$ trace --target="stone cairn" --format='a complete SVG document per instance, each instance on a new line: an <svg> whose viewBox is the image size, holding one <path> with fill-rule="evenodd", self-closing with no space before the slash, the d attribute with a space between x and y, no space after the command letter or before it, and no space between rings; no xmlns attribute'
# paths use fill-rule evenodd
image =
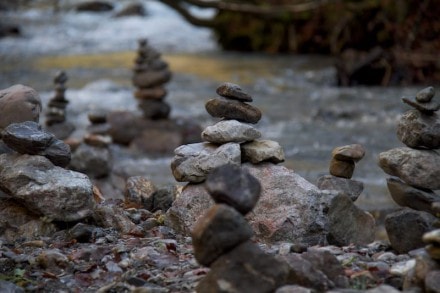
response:
<svg viewBox="0 0 440 293"><path fill-rule="evenodd" d="M231 83L224 83L218 87L216 91L222 98L214 98L207 101L205 107L208 113L214 118L224 118L214 125L206 127L203 131L201 135L203 142L180 146L175 151L175 156L171 164L171 169L176 180L180 182L186 182L197 183L205 181L207 175L215 168L225 164L230 164L239 165L243 162L250 162L254 164L265 162L279 163L284 161L284 151L277 142L269 140L260 140L261 132L250 124L256 124L261 118L262 115L261 110L247 103L253 101L252 97L243 91L238 85Z"/></svg>
<svg viewBox="0 0 440 293"><path fill-rule="evenodd" d="M405 97L401 100L413 108L402 115L397 125L397 138L407 146L392 149L381 153L379 157L379 165L385 172L393 177L387 179L387 185L390 195L396 203L404 208L390 214L385 218L385 227L392 247L401 254L424 246L423 240L434 243L430 246L436 251L432 256L439 260L440 243L438 230L433 235L437 235L437 240L433 242L431 236L423 238L424 234L434 229L439 223L440 208L439 210L440 196L433 191L440 189L440 155L437 151L440 147L440 119L437 112L440 108L440 103L435 97L434 87L427 87L417 93L415 97L409 98ZM404 234L401 227L406 227Z"/></svg>
<svg viewBox="0 0 440 293"><path fill-rule="evenodd" d="M59 71L56 75L54 79L55 89L55 94L49 102L48 105L48 109L46 115L46 129L51 132L55 134L56 137L60 139L64 139L68 137L75 129L74 125L66 121L66 108L69 101L65 97L65 92L67 88L65 84L68 79L66 73L63 71Z"/></svg>
<svg viewBox="0 0 440 293"><path fill-rule="evenodd" d="M132 81L133 85L138 89L134 93L135 98L140 102L138 104L143 113L145 118L155 120L168 118L171 108L164 100L167 92L163 85L171 80L171 73L166 62L161 59L161 54L148 45L147 39L140 39L139 41L138 54L136 60L135 58L134 75Z"/></svg>
<svg viewBox="0 0 440 293"><path fill-rule="evenodd" d="M284 262L266 253L255 243L251 241L253 234L252 228L244 217L254 208L259 198L261 187L259 181L247 171L236 165L227 164L214 169L208 176L206 182L206 188L215 203L196 223L192 232L192 239L195 258L200 264L211 268L210 272L201 280L196 288L197 292L223 292L222 283L228 284L228 292L270 292L286 283L289 272L289 266Z"/></svg>

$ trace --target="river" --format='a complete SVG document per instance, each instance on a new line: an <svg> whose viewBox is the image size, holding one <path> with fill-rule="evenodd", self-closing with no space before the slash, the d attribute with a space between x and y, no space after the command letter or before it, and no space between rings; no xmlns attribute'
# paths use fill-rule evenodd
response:
<svg viewBox="0 0 440 293"><path fill-rule="evenodd" d="M87 125L86 113L92 109L136 109L136 103L132 95L131 70L139 38L147 38L152 46L161 52L173 71L173 79L167 86L169 93L165 100L172 106L172 116L191 117L202 125L207 126L215 122L204 109L204 103L215 95L216 86L225 81L237 83L254 97L253 104L263 111L263 119L256 125L262 132L264 138L278 141L285 149L286 160L283 164L314 183L319 176L327 174L332 149L337 146L360 142L366 149L366 156L357 164L353 179L364 181L365 189L357 203L360 207L370 210L383 209L394 207L385 185L386 174L376 165L379 152L403 145L396 137L395 131L398 118L409 108L400 101L402 96L413 95L423 87L357 87L343 88L335 86L335 72L332 58L319 56L276 55L222 52L218 47L209 29L195 27L187 23L173 11L156 1L142 1L148 13L145 17L112 18L114 12L102 13L77 13L68 7L75 1L61 1L61 11L55 14L47 1L39 0L38 5L8 12L0 12L3 21L20 24L23 37L9 37L0 39L0 89L19 83L28 85L38 90L45 103L53 94L52 79L58 70L65 70L69 76L67 97L70 101L68 117L78 124L77 136ZM171 156L163 158L147 158L133 161L131 167L161 183L174 182L169 167ZM130 1L113 1L117 10ZM213 12L200 10L192 12L208 17Z"/></svg>

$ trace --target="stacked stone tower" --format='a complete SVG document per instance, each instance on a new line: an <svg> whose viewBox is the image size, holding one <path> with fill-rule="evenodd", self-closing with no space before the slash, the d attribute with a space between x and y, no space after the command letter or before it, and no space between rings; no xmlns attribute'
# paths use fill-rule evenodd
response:
<svg viewBox="0 0 440 293"><path fill-rule="evenodd" d="M164 100L167 92L164 86L171 78L171 73L166 62L161 59L161 54L148 45L148 41L145 39L140 39L137 53L137 57L135 60L134 73L132 81L133 84L137 89L134 94L135 98L139 101L138 105L144 114L145 118L154 120L159 119L165 119L169 116L171 108Z"/></svg>
<svg viewBox="0 0 440 293"><path fill-rule="evenodd" d="M387 179L387 186L393 200L399 205L405 208L387 216L385 224L390 241L394 249L401 253L423 246L422 235L431 230L439 223L436 214L435 203L440 201L440 196L434 191L440 189L440 155L438 151L440 147L440 118L437 112L440 108L440 103L435 97L434 87L427 87L417 93L415 97L409 98L405 97L401 100L413 108L402 115L397 125L397 138L407 146L392 149L379 154L379 165L385 172L393 177ZM407 233L400 233L402 225L408 228Z"/></svg>

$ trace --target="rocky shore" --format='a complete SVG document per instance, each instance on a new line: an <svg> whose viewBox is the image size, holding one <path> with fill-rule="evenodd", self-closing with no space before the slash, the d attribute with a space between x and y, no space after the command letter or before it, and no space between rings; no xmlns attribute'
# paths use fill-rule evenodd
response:
<svg viewBox="0 0 440 293"><path fill-rule="evenodd" d="M283 165L284 151L278 142L264 138L264 133L253 127L262 119L263 112L252 104L254 98L238 85L226 81L216 89L217 97L206 100L206 111L218 122L203 129L171 120L163 111L165 92L162 86L169 77L147 87L139 75L135 95L142 105L160 103L159 116L126 112L89 113L90 129L82 140L62 138L49 131L57 123L68 123L62 113L67 104L64 96L66 77L59 73L55 81L57 90L47 122L40 124L43 105L36 91L21 84L0 91L0 283L0 292L351 292L440 292L440 247L438 177L437 155L439 136L437 111L439 107L432 87L418 92L414 99L404 98L414 109L403 115L398 126L398 138L408 146L381 153L378 163L391 176L388 185L392 197L403 209L387 216L385 223L389 241L375 239L376 222L372 215L356 206L355 202L363 190L363 182L351 179L356 165L368 151L358 144L336 146L330 155L329 172L313 184ZM146 176L116 176L111 168L119 159L113 147L118 142L120 150L140 156L148 150L133 142L142 135L146 141L156 124L158 133L171 137L178 133L171 168L176 181L185 183L184 187L176 185L157 186ZM149 72L144 61L157 62L157 56L148 60L146 43L141 42L139 50L143 55L137 60L135 74ZM120 136L129 133L125 142L117 141L114 129L118 126ZM191 139L198 130L200 140ZM180 126L176 133L174 123Z"/></svg>

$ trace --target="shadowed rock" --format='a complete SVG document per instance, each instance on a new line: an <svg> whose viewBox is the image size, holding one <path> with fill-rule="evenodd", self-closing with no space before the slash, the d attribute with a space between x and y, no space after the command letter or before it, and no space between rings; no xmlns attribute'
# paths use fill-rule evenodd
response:
<svg viewBox="0 0 440 293"><path fill-rule="evenodd" d="M255 124L260 120L262 115L261 111L257 108L245 103L237 101L229 100L211 99L206 102L205 107L208 113L213 117L229 119L233 119L244 122L249 123Z"/></svg>

